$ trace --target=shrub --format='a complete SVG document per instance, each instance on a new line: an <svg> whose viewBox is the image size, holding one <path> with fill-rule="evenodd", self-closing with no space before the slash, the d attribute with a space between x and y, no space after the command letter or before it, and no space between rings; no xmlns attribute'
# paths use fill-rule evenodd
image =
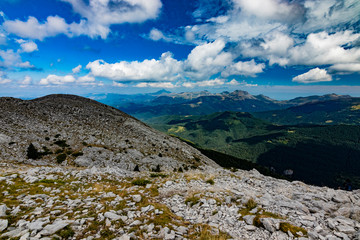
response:
<svg viewBox="0 0 360 240"><path fill-rule="evenodd" d="M157 168L153 168L152 171L155 172L161 172L160 165L159 164L155 167Z"/></svg>
<svg viewBox="0 0 360 240"><path fill-rule="evenodd" d="M257 207L257 203L251 198L252 199L249 199L245 205L246 208L250 211L255 208Z"/></svg>
<svg viewBox="0 0 360 240"><path fill-rule="evenodd" d="M209 179L205 181L207 182L206 183L213 185L214 185L214 180L213 179Z"/></svg>
<svg viewBox="0 0 360 240"><path fill-rule="evenodd" d="M32 143L30 143L30 145L28 147L27 151L27 155L28 159L33 159L35 160L41 158L41 153L38 152L38 151Z"/></svg>
<svg viewBox="0 0 360 240"><path fill-rule="evenodd" d="M66 160L67 155L63 153L58 155L57 155L56 159L58 164L60 164Z"/></svg>
<svg viewBox="0 0 360 240"><path fill-rule="evenodd" d="M72 153L72 156L76 157L84 155L83 152L76 152Z"/></svg>
<svg viewBox="0 0 360 240"><path fill-rule="evenodd" d="M200 198L194 196L192 197L188 197L185 201L185 202L187 205L189 202L191 207L198 203L200 199Z"/></svg>
<svg viewBox="0 0 360 240"><path fill-rule="evenodd" d="M73 229L69 226L66 227L58 232L58 234L61 238L62 236L62 239L69 239L75 235L75 233Z"/></svg>
<svg viewBox="0 0 360 240"><path fill-rule="evenodd" d="M139 166L137 164L134 169L134 171L139 172L140 172Z"/></svg>
<svg viewBox="0 0 360 240"><path fill-rule="evenodd" d="M69 145L65 143L67 142L64 140L58 140L53 143L57 145L60 147L64 148L69 147Z"/></svg>
<svg viewBox="0 0 360 240"><path fill-rule="evenodd" d="M146 185L151 183L152 182L146 179L135 179L137 180L133 180L131 183L134 185L141 186L146 186Z"/></svg>
<svg viewBox="0 0 360 240"><path fill-rule="evenodd" d="M157 177L166 178L168 175L160 173L152 173L151 172L150 177L155 178Z"/></svg>

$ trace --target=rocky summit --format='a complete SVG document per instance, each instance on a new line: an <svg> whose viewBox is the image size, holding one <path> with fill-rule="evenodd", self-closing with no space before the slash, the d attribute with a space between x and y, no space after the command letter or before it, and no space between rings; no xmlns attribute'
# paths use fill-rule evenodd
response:
<svg viewBox="0 0 360 240"><path fill-rule="evenodd" d="M223 169L191 147L175 138L159 133L133 118L115 109L88 99L65 95L53 95L28 101L11 98L0 98L0 239L19 239L23 240L52 239L244 239L360 239L360 190L348 191L312 186L296 181L291 182L264 176L255 170L248 171Z"/></svg>
<svg viewBox="0 0 360 240"><path fill-rule="evenodd" d="M13 98L0 98L0 145L1 143L0 159L23 161L30 158L38 160L38 164L60 163L64 165L89 166L117 166L124 169L133 170L137 165L140 170L159 168L163 170L171 170L181 168L196 168L202 166L217 166L214 162L204 156L198 151L179 140L160 133L128 115L116 109L89 99L72 95L50 95L39 99L25 101Z"/></svg>

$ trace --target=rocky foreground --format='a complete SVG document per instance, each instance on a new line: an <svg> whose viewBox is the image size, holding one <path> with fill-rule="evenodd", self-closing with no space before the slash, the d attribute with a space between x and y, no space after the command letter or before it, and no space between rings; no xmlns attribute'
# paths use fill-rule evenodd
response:
<svg viewBox="0 0 360 240"><path fill-rule="evenodd" d="M100 168L81 168L61 166L35 166L7 162L0 165L0 239L162 239L335 239L360 239L360 190L350 192L306 185L300 182L288 182L261 175L256 170L231 172L223 169L192 170L185 172L133 172L114 167Z"/></svg>

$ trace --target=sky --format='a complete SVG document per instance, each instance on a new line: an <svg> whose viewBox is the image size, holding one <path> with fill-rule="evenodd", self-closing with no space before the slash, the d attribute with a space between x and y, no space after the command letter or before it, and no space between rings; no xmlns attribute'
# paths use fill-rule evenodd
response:
<svg viewBox="0 0 360 240"><path fill-rule="evenodd" d="M155 92L161 89L176 92L208 90L212 92L231 91L237 89L245 90L253 94L264 94L277 99L288 99L294 97L328 93L347 94L360 97L360 1L355 0L152 0L0 0L0 96L36 97L54 93L67 93L83 95L91 93L142 93Z"/></svg>

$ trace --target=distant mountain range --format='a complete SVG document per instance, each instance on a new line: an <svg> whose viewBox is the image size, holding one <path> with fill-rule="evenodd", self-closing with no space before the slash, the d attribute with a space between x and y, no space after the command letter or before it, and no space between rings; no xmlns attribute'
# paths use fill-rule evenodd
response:
<svg viewBox="0 0 360 240"><path fill-rule="evenodd" d="M209 115L197 116L164 116L152 119L149 124L157 129L190 141L201 148L210 149L234 156L238 158L254 162L273 170L280 175L286 170L292 169L294 178L312 184L336 187L341 185L347 178L351 179L356 187L360 188L360 143L360 126L341 125L321 126L317 125L281 126L271 124L255 117L248 113L232 112L222 112Z"/></svg>
<svg viewBox="0 0 360 240"><path fill-rule="evenodd" d="M301 97L289 100L281 101L275 100L263 95L252 95L245 91L237 90L233 92L211 93L207 91L195 92L171 93L164 90L158 92L149 94L126 95L112 94L100 94L88 96L88 97L119 109L142 120L146 120L155 117L166 115L203 115L225 111L250 112L254 113L267 111L280 110L298 106L305 104L342 99L351 99L351 96L343 95L330 94L322 96L317 96ZM267 119L267 115L263 116Z"/></svg>
<svg viewBox="0 0 360 240"><path fill-rule="evenodd" d="M333 100L311 102L281 110L269 111L252 113L257 117L273 123L285 125L290 124L327 124L325 125L333 124L343 124L360 125L360 98L345 97Z"/></svg>

